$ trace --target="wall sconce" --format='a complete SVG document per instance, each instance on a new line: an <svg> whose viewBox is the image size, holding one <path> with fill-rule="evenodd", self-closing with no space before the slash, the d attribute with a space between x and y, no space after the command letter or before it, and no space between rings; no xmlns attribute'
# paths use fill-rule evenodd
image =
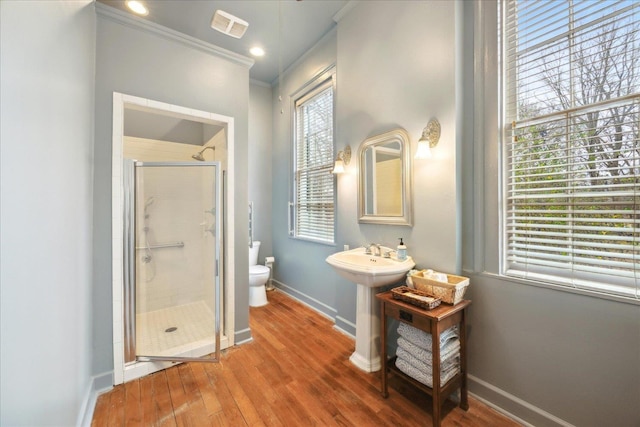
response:
<svg viewBox="0 0 640 427"><path fill-rule="evenodd" d="M339 151L335 161L334 167L331 173L336 174L341 174L345 172L344 166L350 164L351 154L351 149L348 145L344 150Z"/></svg>
<svg viewBox="0 0 640 427"><path fill-rule="evenodd" d="M432 157L431 148L437 146L440 136L441 128L439 123L437 119L431 119L427 125L423 130L422 134L418 142L417 149L415 157L417 159L427 159Z"/></svg>

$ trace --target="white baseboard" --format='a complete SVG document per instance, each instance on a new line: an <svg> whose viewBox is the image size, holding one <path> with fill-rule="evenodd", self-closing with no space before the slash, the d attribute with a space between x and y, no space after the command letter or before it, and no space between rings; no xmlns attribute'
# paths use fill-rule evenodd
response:
<svg viewBox="0 0 640 427"><path fill-rule="evenodd" d="M76 423L76 426L81 427L90 427L92 420L98 396L103 393L113 389L113 372L108 372L92 377L87 387L85 394Z"/></svg>
<svg viewBox="0 0 640 427"><path fill-rule="evenodd" d="M355 340L356 330L356 326L355 324L340 316L336 316L335 321L334 329Z"/></svg>
<svg viewBox="0 0 640 427"><path fill-rule="evenodd" d="M475 398L490 407L519 423L528 427L576 427L571 424L495 386L469 374L468 381L469 393Z"/></svg>
<svg viewBox="0 0 640 427"><path fill-rule="evenodd" d="M316 299L305 294L274 279L273 282L278 289L292 298L302 303L325 317L335 322L337 311L333 308L321 302Z"/></svg>
<svg viewBox="0 0 640 427"><path fill-rule="evenodd" d="M253 341L250 328L244 328L246 329L240 331L236 331L234 334L234 341L235 345L240 345L248 343Z"/></svg>

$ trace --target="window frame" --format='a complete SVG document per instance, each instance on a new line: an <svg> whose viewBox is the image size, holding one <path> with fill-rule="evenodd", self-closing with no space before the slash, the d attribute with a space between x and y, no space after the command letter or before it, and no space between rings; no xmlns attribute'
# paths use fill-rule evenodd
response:
<svg viewBox="0 0 640 427"><path fill-rule="evenodd" d="M507 210L509 206L507 198L509 179L512 170L508 157L509 144L512 138L511 118L507 117L507 105L514 102L517 91L507 86L511 83L514 87L517 84L509 73L516 67L509 68L509 59L505 53L514 46L508 44L506 36L507 21L506 0L499 0L498 5L498 50L500 58L497 63L497 68L499 79L498 87L499 97L498 113L499 123L498 139L499 143L499 176L497 180L500 190L498 210L499 218L499 237L497 241L499 253L498 274L505 279L518 282L533 283L558 289L612 299L638 302L640 295L640 286L636 272L635 280L635 296L632 284L629 293L622 292L613 285L608 283L600 283L596 286L576 285L581 280L573 278L568 279L553 275L545 275L543 269L532 272L509 270L510 263L507 259L509 247L508 234L508 217ZM485 75L490 76L489 72L485 68ZM513 94L513 98L509 99L509 94ZM633 96L640 96L636 91ZM590 278L589 273L585 277Z"/></svg>
<svg viewBox="0 0 640 427"><path fill-rule="evenodd" d="M319 73L299 89L290 97L291 111L291 143L291 177L290 181L292 185L290 197L288 215L288 233L290 238L331 246L335 246L337 227L337 188L335 175L331 174L335 158L336 148L335 138L336 132L336 122L335 118L336 104L336 79L335 64ZM323 239L301 233L299 229L299 220L300 214L298 196L298 171L297 157L298 153L298 136L299 114L298 110L301 105L328 89L332 90L332 122L331 161L325 167L332 181L333 209L333 217L331 235L331 239Z"/></svg>

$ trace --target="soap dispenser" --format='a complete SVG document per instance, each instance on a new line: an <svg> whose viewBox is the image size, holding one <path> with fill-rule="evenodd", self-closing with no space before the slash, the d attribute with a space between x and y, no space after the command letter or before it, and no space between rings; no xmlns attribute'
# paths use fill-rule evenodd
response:
<svg viewBox="0 0 640 427"><path fill-rule="evenodd" d="M397 247L397 252L396 252L398 260L403 261L407 259L407 248L404 244L403 242L403 238L399 238L400 242L400 243Z"/></svg>

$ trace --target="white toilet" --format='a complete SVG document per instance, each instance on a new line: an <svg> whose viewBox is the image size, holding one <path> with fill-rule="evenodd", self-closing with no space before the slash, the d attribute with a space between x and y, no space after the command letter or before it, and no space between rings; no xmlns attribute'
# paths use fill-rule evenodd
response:
<svg viewBox="0 0 640 427"><path fill-rule="evenodd" d="M260 243L260 241L253 241L253 247L249 247L249 264L250 268L249 275L249 305L253 307L263 306L268 304L265 285L270 276L270 269L263 265L258 265L258 258Z"/></svg>

